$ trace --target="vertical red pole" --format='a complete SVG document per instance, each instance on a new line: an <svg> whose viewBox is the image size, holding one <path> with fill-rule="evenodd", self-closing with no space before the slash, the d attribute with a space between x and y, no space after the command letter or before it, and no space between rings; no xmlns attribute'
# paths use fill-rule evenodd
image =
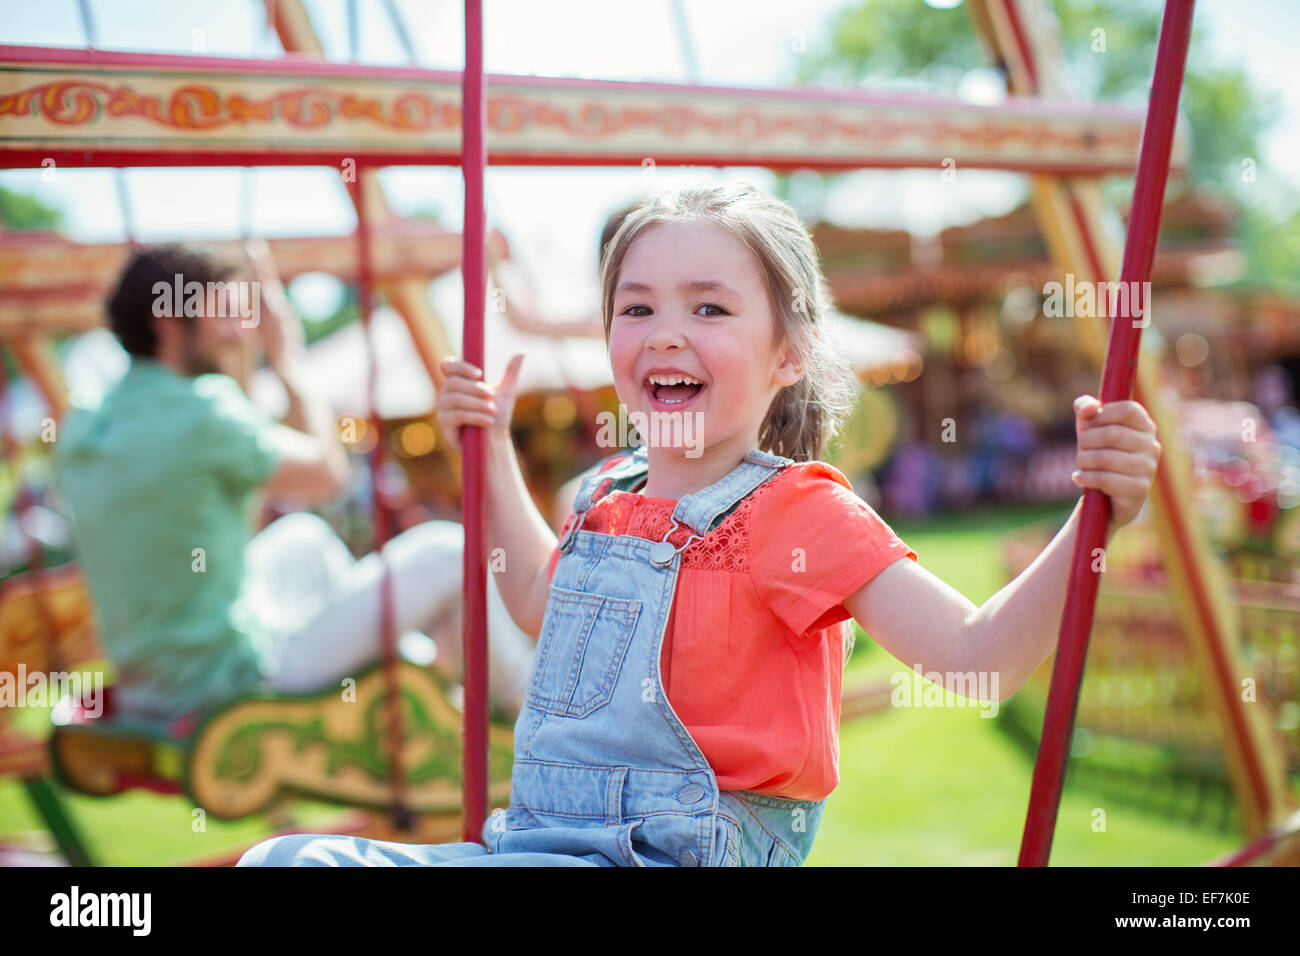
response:
<svg viewBox="0 0 1300 956"><path fill-rule="evenodd" d="M1064 779L1099 582L1098 572L1093 570L1093 552L1104 547L1110 516L1110 499L1097 489L1086 489L1071 571L1018 864L1022 866L1047 866ZM1144 289L1152 269L1192 21L1194 0L1168 0L1165 6L1138 166L1120 279L1126 289ZM1112 318L1099 398L1102 404L1131 398L1142 329L1134 325L1133 295L1120 297L1124 307ZM1150 303L1142 293L1144 324L1149 317Z"/></svg>
<svg viewBox="0 0 1300 956"><path fill-rule="evenodd" d="M477 426L464 426L461 433L464 547L463 602L464 696L463 816L464 842L480 842L487 811L487 749L488 709L485 540L486 527L483 430ZM480 369L484 368L484 312L486 291L484 177L486 162L486 113L482 56L482 0L466 0L464 7L465 31L465 61L462 84L462 168L464 184L464 212L462 266L464 290L463 359Z"/></svg>

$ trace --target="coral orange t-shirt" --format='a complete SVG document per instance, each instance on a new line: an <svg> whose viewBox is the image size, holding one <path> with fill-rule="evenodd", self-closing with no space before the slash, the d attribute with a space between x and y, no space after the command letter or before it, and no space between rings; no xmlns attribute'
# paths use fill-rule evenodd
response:
<svg viewBox="0 0 1300 956"><path fill-rule="evenodd" d="M661 654L661 672L669 702L713 769L720 789L754 791L792 799L821 801L838 785L838 732L845 643L853 620L842 602L896 560L917 557L834 467L822 462L794 463L756 489L706 538L685 548ZM676 501L612 490L589 511L582 529L613 535L629 534L658 541L670 527ZM692 533L682 526L668 539L679 547ZM551 577L561 552L556 549L548 565ZM560 538L575 518L570 509ZM621 461L615 457L601 466L601 472Z"/></svg>

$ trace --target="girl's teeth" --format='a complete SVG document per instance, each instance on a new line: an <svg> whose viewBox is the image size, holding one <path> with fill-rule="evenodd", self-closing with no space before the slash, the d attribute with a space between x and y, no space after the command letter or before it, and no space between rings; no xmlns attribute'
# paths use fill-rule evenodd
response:
<svg viewBox="0 0 1300 956"><path fill-rule="evenodd" d="M687 376L651 376L647 383L647 389L654 401L661 404L674 405L690 403L704 389L704 384Z"/></svg>

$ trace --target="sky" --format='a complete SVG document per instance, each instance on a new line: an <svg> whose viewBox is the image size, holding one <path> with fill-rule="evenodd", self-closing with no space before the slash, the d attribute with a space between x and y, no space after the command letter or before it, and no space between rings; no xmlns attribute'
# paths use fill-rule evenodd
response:
<svg viewBox="0 0 1300 956"><path fill-rule="evenodd" d="M796 68L798 37L815 50L841 0L747 0L741 17L727 0L681 0L691 53L681 40L671 0L612 2L597 0L485 0L485 68L492 72L769 87L787 85ZM118 241L126 235L120 194L128 196L135 235L141 240L236 237L245 231L267 236L349 233L356 219L336 174L329 169L284 168L212 169L60 170L55 184L42 182L38 171L0 171L0 185L35 194L64 212L69 236L82 241ZM557 319L581 315L596 305L595 246L606 215L647 191L642 169L489 167L486 180L489 226L505 230L544 310ZM1300 69L1294 49L1300 34L1300 0L1199 0L1195 16L1209 25L1210 53L1222 64L1243 64L1257 87L1279 96L1278 120L1264 137L1259 171L1300 183ZM97 47L109 49L178 53L248 57L277 56L280 44L265 25L261 0L88 0ZM842 225L908 229L921 234L1007 211L1027 197L1026 182L1015 174L969 170L957 202L951 189L933 190L933 171L867 171L839 176L822 214ZM457 0L395 0L420 66L455 70L464 62L461 5ZM0 0L0 43L83 46L88 42L77 0ZM461 177L456 168L394 168L382 175L387 198L399 213L436 207L454 229L460 221ZM398 65L411 62L380 0L359 0L361 62ZM329 60L351 59L346 0L305 0ZM292 290L303 313L328 312L339 294L335 282L306 276ZM655 186L705 175L769 185L773 177L762 169L676 172L659 167ZM434 306L450 320L460 315L459 278L450 275L433 286ZM987 85L976 82L971 96L987 96ZM952 6L956 0L931 0L933 6Z"/></svg>

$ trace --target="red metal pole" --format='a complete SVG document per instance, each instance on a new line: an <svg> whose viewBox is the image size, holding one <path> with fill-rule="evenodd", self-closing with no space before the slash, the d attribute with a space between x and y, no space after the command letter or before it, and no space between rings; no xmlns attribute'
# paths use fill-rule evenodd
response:
<svg viewBox="0 0 1300 956"><path fill-rule="evenodd" d="M1102 403L1129 399L1132 393L1142 329L1134 324L1134 297L1142 301L1143 326L1150 313L1145 289L1152 269L1192 21L1194 0L1168 0L1164 10L1120 278L1124 289L1142 291L1118 298L1123 305L1112 318L1099 398ZM1097 489L1086 489L1071 571L1018 864L1022 866L1046 866L1049 860L1099 583L1099 572L1093 571L1093 553L1104 546L1110 518L1110 499Z"/></svg>
<svg viewBox="0 0 1300 956"><path fill-rule="evenodd" d="M486 607L486 527L483 430L477 426L464 426L461 433L464 547L463 601L464 697L463 816L464 842L480 842L487 811L488 689ZM464 183L464 211L462 269L464 286L463 359L481 370L484 366L484 313L486 289L484 171L487 162L486 139L486 111L482 54L482 0L466 0L464 7L465 31L465 63L462 81L462 168Z"/></svg>

